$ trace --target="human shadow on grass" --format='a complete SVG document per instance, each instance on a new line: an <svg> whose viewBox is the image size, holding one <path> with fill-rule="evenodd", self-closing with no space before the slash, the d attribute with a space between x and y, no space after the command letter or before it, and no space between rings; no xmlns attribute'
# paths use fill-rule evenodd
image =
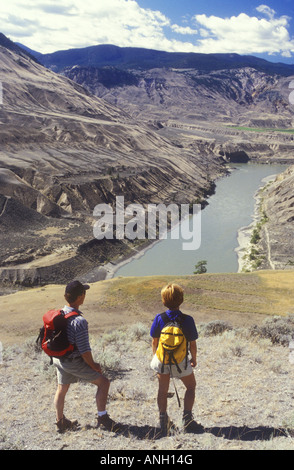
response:
<svg viewBox="0 0 294 470"><path fill-rule="evenodd" d="M294 436L294 431L281 428L277 428L264 426L259 426L254 428L250 428L247 426L236 426L216 427L206 428L199 424L197 431L189 434L199 435L208 433L218 437L230 440L251 441L268 441L274 438ZM117 434L127 437L133 436L140 440L155 440L163 437L160 428L147 425L142 426L122 424L123 423L116 423L120 426ZM175 427L171 434L179 432L179 429Z"/></svg>
<svg viewBox="0 0 294 470"><path fill-rule="evenodd" d="M294 431L287 430L282 428L278 428L263 426L259 426L254 428L250 428L247 426L229 426L225 427L220 427L204 428L204 433L210 433L217 437L222 437L229 440L254 441L268 441L273 438L282 437L288 437Z"/></svg>

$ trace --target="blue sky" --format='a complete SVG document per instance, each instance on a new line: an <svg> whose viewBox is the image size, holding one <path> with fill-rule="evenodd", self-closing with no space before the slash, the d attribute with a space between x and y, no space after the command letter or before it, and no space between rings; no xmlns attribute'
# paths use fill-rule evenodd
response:
<svg viewBox="0 0 294 470"><path fill-rule="evenodd" d="M40 52L46 53L66 49L101 44L114 44L119 46L142 47L174 52L233 53L253 55L277 62L294 63L294 0L269 1L265 0L232 1L226 0L25 0L10 0L0 6L0 31L12 39Z"/></svg>

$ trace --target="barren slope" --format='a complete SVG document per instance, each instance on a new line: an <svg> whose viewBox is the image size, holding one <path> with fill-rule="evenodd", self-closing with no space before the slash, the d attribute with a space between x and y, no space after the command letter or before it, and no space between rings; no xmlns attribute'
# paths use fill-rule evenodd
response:
<svg viewBox="0 0 294 470"><path fill-rule="evenodd" d="M185 145L189 145L198 151L204 143L217 154L221 153L229 158L234 157L233 153L242 150L253 160L270 161L293 160L293 134L277 132L279 130L293 129L293 107L289 101L290 90L289 85L293 78L269 74L249 67L228 69L206 72L196 69L180 68L160 68L148 70L132 69L127 71L109 67L102 68L75 66L62 71L65 75L84 86L94 94L105 99L110 103L118 105L133 116L152 123L159 128L159 133Z"/></svg>
<svg viewBox="0 0 294 470"><path fill-rule="evenodd" d="M85 264L85 258L77 257L79 246L92 240L93 209L100 202L112 203L118 194L125 195L125 203L134 202L144 203L173 201L190 202L198 198L202 199L213 190L213 179L223 172L220 157L216 158L209 149L203 154L176 146L169 139L161 137L144 125L137 122L123 111L104 101L91 95L77 84L48 70L31 59L0 46L0 80L3 85L3 105L0 110L0 154L1 170L0 183L1 205L0 211L1 235L0 261L5 268L1 275L6 282L24 282L27 268L32 268L31 264L26 266L25 261L37 260L38 267L49 265L47 255L56 252L56 263L66 261L65 269L54 271L30 274L27 281L40 282L40 278L54 277L61 271L60 281L75 275L77 265ZM95 252L88 256L86 265L103 263L109 252L100 244ZM35 237L42 227L47 229L51 236ZM129 248L119 243L114 255ZM210 166L210 178L206 177L208 162ZM17 265L21 266L21 271L12 270ZM61 257L57 258L61 248ZM52 267L52 258L49 263Z"/></svg>

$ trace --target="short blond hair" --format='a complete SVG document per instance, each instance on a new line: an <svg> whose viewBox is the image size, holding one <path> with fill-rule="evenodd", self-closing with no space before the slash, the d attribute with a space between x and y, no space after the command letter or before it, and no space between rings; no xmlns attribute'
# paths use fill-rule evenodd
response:
<svg viewBox="0 0 294 470"><path fill-rule="evenodd" d="M183 302L184 298L184 294L183 290L179 285L170 283L163 288L162 288L161 292L161 296L163 304L167 307L171 309L175 309L179 307Z"/></svg>

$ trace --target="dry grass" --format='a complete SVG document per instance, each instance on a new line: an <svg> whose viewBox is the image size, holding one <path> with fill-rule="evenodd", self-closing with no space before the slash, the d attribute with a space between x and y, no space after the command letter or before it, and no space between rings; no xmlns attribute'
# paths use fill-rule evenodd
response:
<svg viewBox="0 0 294 470"><path fill-rule="evenodd" d="M72 385L67 397L65 413L68 417L78 419L81 425L80 431L61 435L56 433L53 400L56 384L55 372L46 355L35 352L34 343L43 311L60 304L63 294L63 286L49 286L2 297L1 338L4 345L4 363L1 367L1 404L0 449L53 449L150 450L294 449L293 433L294 423L293 400L293 366L288 359L288 347L283 338L293 335L293 317L287 315L294 301L291 285L294 273L288 272L264 272L235 275L209 275L178 277L130 278L105 281L91 285L83 310L89 322L93 354L102 364L111 381L108 409L112 417L124 425L124 431L119 435L95 429L95 386L80 383ZM198 344L199 358L196 370L197 390L194 415L204 428L201 434L184 434L181 425L181 413L175 397L169 399L169 413L178 429L168 438L157 439L158 415L156 402L157 380L149 366L151 355L149 329L154 315L161 310L160 289L170 279L183 285L186 295L183 311L193 314L200 334ZM184 392L182 384L177 382L177 387L182 400ZM115 334L114 325L118 325L119 335Z"/></svg>
<svg viewBox="0 0 294 470"><path fill-rule="evenodd" d="M260 271L259 272L239 274L208 274L189 276L166 276L117 278L92 284L88 293L84 309L93 333L102 333L113 325L133 324L139 321L143 321L149 324L157 313L162 310L160 295L161 288L169 281L177 282L183 286L185 291L185 302L183 306L184 310L195 318L196 322L218 320L229 321L235 326L246 326L252 324L259 324L268 315L285 315L293 310L294 302L294 271ZM0 297L1 306L0 329L0 340L5 344L22 343L24 339L38 331L43 313L52 308L63 306L64 286L48 285L43 287L21 291L13 294Z"/></svg>
<svg viewBox="0 0 294 470"><path fill-rule="evenodd" d="M199 359L195 374L197 382L197 392L194 412L195 418L204 426L201 434L183 434L181 422L182 409L179 409L175 396L169 400L168 411L177 428L171 436L164 438L158 436L158 415L156 402L157 380L149 366L151 355L149 326L141 322L121 329L117 335L113 330L100 337L92 336L91 341L94 355L102 365L105 373L111 380L108 409L112 417L125 426L119 435L95 429L95 386L81 383L72 385L67 397L65 412L68 417L78 419L81 425L80 430L61 435L56 433L53 400L56 384L54 365L50 367L48 357L34 349L34 337L21 347L8 347L4 352L4 364L1 369L1 400L0 449L62 449L85 450L89 449L108 450L227 450L244 449L269 450L294 449L293 368L288 359L288 348L251 332L251 328L234 328L228 323L198 324L200 336L198 342ZM182 401L185 392L180 381L176 385ZM292 318L285 317L283 321L292 328L290 334L294 334ZM175 391L171 382L170 391Z"/></svg>

